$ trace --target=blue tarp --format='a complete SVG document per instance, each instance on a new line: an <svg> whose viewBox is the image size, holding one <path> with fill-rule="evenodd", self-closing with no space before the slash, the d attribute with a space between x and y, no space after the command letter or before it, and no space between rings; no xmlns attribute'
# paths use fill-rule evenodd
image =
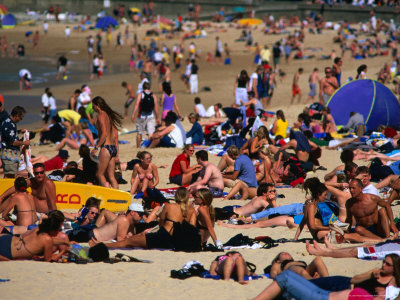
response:
<svg viewBox="0 0 400 300"><path fill-rule="evenodd" d="M106 30L109 26L111 26L115 28L119 26L118 25L117 21L113 18L109 16L107 16L100 18L97 22L95 28L100 29Z"/></svg>

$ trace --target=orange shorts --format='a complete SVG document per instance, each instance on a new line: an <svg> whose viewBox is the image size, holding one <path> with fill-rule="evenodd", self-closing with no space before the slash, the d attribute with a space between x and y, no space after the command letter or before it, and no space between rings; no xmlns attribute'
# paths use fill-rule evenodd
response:
<svg viewBox="0 0 400 300"><path fill-rule="evenodd" d="M295 96L299 94L301 94L301 90L297 85L297 87L294 85L292 85L292 95Z"/></svg>

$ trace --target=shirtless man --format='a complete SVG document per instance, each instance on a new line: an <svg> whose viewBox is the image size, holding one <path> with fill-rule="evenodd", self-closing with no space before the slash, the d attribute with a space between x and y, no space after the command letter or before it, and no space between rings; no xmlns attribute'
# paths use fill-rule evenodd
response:
<svg viewBox="0 0 400 300"><path fill-rule="evenodd" d="M43 220L41 224L36 228L25 233L20 236L15 236L8 234L0 235L0 261L14 260L19 259L30 259L37 256L43 256L44 261L57 261L68 249L68 241L64 234L61 233L61 228L64 221L64 214L60 211L53 211L49 213L49 217ZM62 247L55 248L54 245L62 245ZM54 254L54 251L59 251L59 254Z"/></svg>
<svg viewBox="0 0 400 300"><path fill-rule="evenodd" d="M240 216L244 216L247 217L263 210L269 208L277 207L276 200L276 191L275 186L271 183L261 183L257 189L257 196L253 198L250 202L243 206L238 208L233 208L233 212Z"/></svg>
<svg viewBox="0 0 400 300"><path fill-rule="evenodd" d="M45 175L45 171L44 164L40 163L33 164L33 172L35 177L27 180L28 187L31 187L33 199L34 199L36 210L38 213L42 213L46 214L52 211L57 209L56 202L56 193L55 184ZM0 197L0 212L4 210L4 208L8 206L10 200L12 200L8 198L17 191L14 186L4 192Z"/></svg>
<svg viewBox="0 0 400 300"><path fill-rule="evenodd" d="M192 184L188 188L192 193L199 189L204 188L208 188L212 194L214 198L218 198L223 196L224 182L222 174L220 170L213 164L208 161L208 152L204 150L200 150L195 154L199 165L203 166L204 170L204 175L198 177L197 181Z"/></svg>
<svg viewBox="0 0 400 300"><path fill-rule="evenodd" d="M14 182L14 187L16 191L11 197L10 195L10 201L8 201L8 205L2 213L4 221L0 219L0 225L9 226L17 225L20 226L28 226L36 223L37 218L34 199L27 191L27 183L24 177L17 177ZM17 210L17 219L15 223L11 222L8 215L11 209Z"/></svg>
<svg viewBox="0 0 400 300"><path fill-rule="evenodd" d="M359 166L356 171L356 178L360 179L361 180L363 185L363 190L361 191L365 194L372 194L377 196L380 197L380 195L378 189L370 182L371 178L371 175L368 167L366 166Z"/></svg>
<svg viewBox="0 0 400 300"><path fill-rule="evenodd" d="M154 63L151 61L150 57L146 57L146 58L143 64L143 73L145 73L145 75L151 85L151 76L153 72L154 67Z"/></svg>
<svg viewBox="0 0 400 300"><path fill-rule="evenodd" d="M132 203L129 207L127 211L124 215L120 215L110 222L105 224L101 227L95 228L90 232L88 234L89 239L94 238L98 242L107 241L115 239L118 241L121 241L126 239L133 235L134 229L134 224L139 223L142 218L141 214L144 213L144 209L142 205L136 203ZM93 242L89 241L89 244L96 244Z"/></svg>
<svg viewBox="0 0 400 300"><path fill-rule="evenodd" d="M299 80L300 76L303 72L303 68L299 68L297 72L295 74L293 78L292 91L291 105L292 104L293 104L296 97L297 96L298 96L298 100L297 103L300 103L302 95L301 90L299 86Z"/></svg>
<svg viewBox="0 0 400 300"><path fill-rule="evenodd" d="M377 196L370 194L365 194L362 192L363 184L360 179L354 179L350 181L349 189L352 196L346 203L346 210L347 212L346 223L352 224L353 216L356 222L355 232L364 237L373 238L377 239L390 237L390 230L397 234L398 230L394 221L392 209L389 204ZM383 207L386 209L378 209L378 205Z"/></svg>
<svg viewBox="0 0 400 300"><path fill-rule="evenodd" d="M309 81L310 91L307 98L304 103L305 105L308 101L312 100L314 102L315 97L317 94L317 90L316 92L317 86L317 82L319 85L320 79L318 71L319 71L318 68L314 68L313 71L309 77Z"/></svg>
<svg viewBox="0 0 400 300"><path fill-rule="evenodd" d="M128 97L124 105L124 118L127 118L128 116L128 110L130 105L134 102L135 98L135 93L133 89L133 86L124 81L125 82L122 82L121 86L126 89L126 94Z"/></svg>
<svg viewBox="0 0 400 300"><path fill-rule="evenodd" d="M336 78L332 76L332 70L330 67L326 67L325 70L325 75L326 75L320 82L320 104L325 106L328 102L330 98L333 94L335 90L339 88L339 86Z"/></svg>

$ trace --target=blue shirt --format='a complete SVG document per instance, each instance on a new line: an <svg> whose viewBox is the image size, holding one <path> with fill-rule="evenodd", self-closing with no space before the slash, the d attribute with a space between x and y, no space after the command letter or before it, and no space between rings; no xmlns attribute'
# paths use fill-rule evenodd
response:
<svg viewBox="0 0 400 300"><path fill-rule="evenodd" d="M202 145L204 138L204 134L201 125L196 121L193 125L190 131L186 133L186 136L187 138L192 137L192 144L195 144Z"/></svg>
<svg viewBox="0 0 400 300"><path fill-rule="evenodd" d="M255 169L252 162L248 156L243 154L240 154L235 161L234 167L234 171L239 171L239 174L237 178L244 182L250 187L257 187L258 185L256 177Z"/></svg>

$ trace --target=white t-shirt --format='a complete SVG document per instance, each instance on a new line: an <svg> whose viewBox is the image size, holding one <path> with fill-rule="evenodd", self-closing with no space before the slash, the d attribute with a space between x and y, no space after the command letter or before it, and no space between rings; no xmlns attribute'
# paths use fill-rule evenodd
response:
<svg viewBox="0 0 400 300"><path fill-rule="evenodd" d="M78 97L77 110L82 106L86 108L86 106L90 103L84 104L82 103L85 101L89 101L91 100L90 95L85 92L82 92Z"/></svg>
<svg viewBox="0 0 400 300"><path fill-rule="evenodd" d="M68 27L69 28L65 28L65 34L68 38L70 35L71 29Z"/></svg>
<svg viewBox="0 0 400 300"><path fill-rule="evenodd" d="M54 97L52 96L49 98L49 102L50 110L55 110L56 108L56 102Z"/></svg>
<svg viewBox="0 0 400 300"><path fill-rule="evenodd" d="M145 82L149 82L147 78L144 78L138 85L137 91L136 93L137 95L142 92L143 92L143 85Z"/></svg>
<svg viewBox="0 0 400 300"><path fill-rule="evenodd" d="M41 100L43 107L49 107L50 105L50 98L46 95L48 94L44 93L41 98Z"/></svg>
<svg viewBox="0 0 400 300"><path fill-rule="evenodd" d="M161 62L163 58L163 54L159 51L157 51L154 55L154 61L159 62Z"/></svg>
<svg viewBox="0 0 400 300"><path fill-rule="evenodd" d="M258 74L255 72L251 74L249 85L249 90L252 90L254 80L258 80Z"/></svg>
<svg viewBox="0 0 400 300"><path fill-rule="evenodd" d="M186 76L190 76L191 74L191 69L192 65L190 62L187 66L186 64L186 69L185 74Z"/></svg>
<svg viewBox="0 0 400 300"><path fill-rule="evenodd" d="M168 135L171 139L172 142L175 143L176 147L179 148L183 147L184 144L182 135L181 131L177 125L175 124L173 124L171 125L175 127L174 128Z"/></svg>
<svg viewBox="0 0 400 300"><path fill-rule="evenodd" d="M365 194L372 194L377 196L380 197L379 191L378 190L374 185L370 184L369 185L363 188L362 192Z"/></svg>
<svg viewBox="0 0 400 300"><path fill-rule="evenodd" d="M206 117L213 117L215 116L215 112L214 105L213 105L209 107L206 112ZM220 111L221 117L225 117L225 115L223 111L222 110L221 108Z"/></svg>
<svg viewBox="0 0 400 300"><path fill-rule="evenodd" d="M26 69L21 69L19 72L19 77L25 77L23 76L27 75L28 79L31 79L31 73Z"/></svg>
<svg viewBox="0 0 400 300"><path fill-rule="evenodd" d="M202 117L206 117L207 115L206 111L203 105L200 103L201 104L196 104L195 107L197 108L199 116Z"/></svg>

